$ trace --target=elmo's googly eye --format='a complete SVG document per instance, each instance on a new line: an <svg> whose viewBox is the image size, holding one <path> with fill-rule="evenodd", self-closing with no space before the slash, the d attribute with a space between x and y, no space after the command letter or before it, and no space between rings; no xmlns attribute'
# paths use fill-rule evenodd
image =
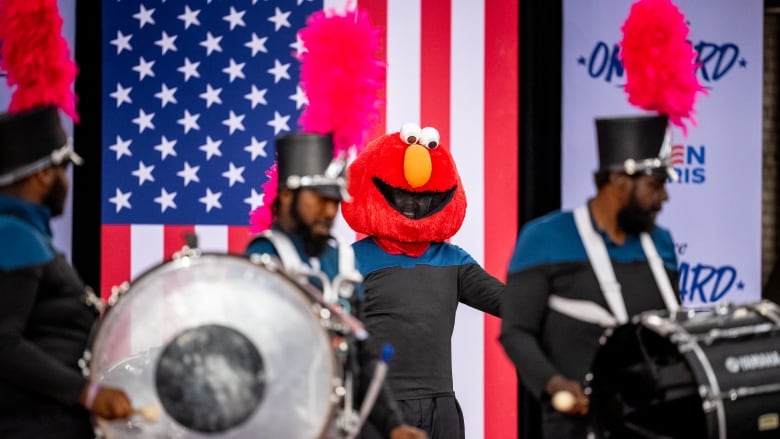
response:
<svg viewBox="0 0 780 439"><path fill-rule="evenodd" d="M421 135L421 130L419 126L413 123L407 123L403 125L400 134L400 136L403 141L408 144L414 144L420 139Z"/></svg>
<svg viewBox="0 0 780 439"><path fill-rule="evenodd" d="M432 127L426 127L422 129L421 134L419 138L418 143L430 149L434 149L439 146L440 138L439 131Z"/></svg>

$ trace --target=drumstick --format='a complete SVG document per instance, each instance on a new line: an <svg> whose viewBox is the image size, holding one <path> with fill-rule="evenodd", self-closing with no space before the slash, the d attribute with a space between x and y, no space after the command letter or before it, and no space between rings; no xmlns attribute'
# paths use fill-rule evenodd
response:
<svg viewBox="0 0 780 439"><path fill-rule="evenodd" d="M558 391L553 395L551 403L553 407L557 410L561 412L568 412L574 408L576 400L574 394L569 391L564 390Z"/></svg>
<svg viewBox="0 0 780 439"><path fill-rule="evenodd" d="M161 407L157 404L150 404L140 408L134 408L132 412L133 414L137 414L143 417L147 421L153 422L158 420L162 414Z"/></svg>

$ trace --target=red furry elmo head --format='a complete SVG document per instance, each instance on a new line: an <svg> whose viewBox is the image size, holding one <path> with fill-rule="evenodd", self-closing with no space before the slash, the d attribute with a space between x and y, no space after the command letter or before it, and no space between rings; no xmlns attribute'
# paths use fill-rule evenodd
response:
<svg viewBox="0 0 780 439"><path fill-rule="evenodd" d="M439 144L439 133L433 128L428 127L421 129L413 124L406 124L401 131L385 135L371 141L349 168L348 190L354 200L342 203L343 215L350 226L359 233L406 243L441 242L453 236L461 226L465 216L466 198L454 161L448 149Z"/></svg>

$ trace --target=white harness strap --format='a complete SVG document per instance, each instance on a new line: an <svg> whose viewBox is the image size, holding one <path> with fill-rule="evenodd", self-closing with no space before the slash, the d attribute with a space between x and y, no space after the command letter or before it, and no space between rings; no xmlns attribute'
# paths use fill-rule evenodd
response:
<svg viewBox="0 0 780 439"><path fill-rule="evenodd" d="M628 322L628 317L620 284L617 282L607 250L602 238L596 232L592 226L587 206L583 206L574 210L574 217L576 226L592 267L599 283L601 290L610 309L611 314L594 302L564 298L556 295L549 295L548 304L551 309L578 320L607 327L615 326ZM669 278L664 268L663 263L651 238L648 233L640 233L640 241L649 265L665 305L669 311L677 311L679 307Z"/></svg>
<svg viewBox="0 0 780 439"><path fill-rule="evenodd" d="M603 294L612 314L620 325L629 321L620 285L616 279L607 250L602 238L596 232L592 226L587 206L583 206L574 210L574 218L577 229Z"/></svg>
<svg viewBox="0 0 780 439"><path fill-rule="evenodd" d="M641 244L662 297L667 309L672 312L678 311L680 306L675 296L674 290L664 267L663 262L650 236L646 233L641 233L640 238Z"/></svg>
<svg viewBox="0 0 780 439"><path fill-rule="evenodd" d="M581 321L598 325L602 327L607 328L618 326L618 322L612 314L594 302L586 300L571 299L551 294L548 299L548 304L550 308L560 313Z"/></svg>
<svg viewBox="0 0 780 439"><path fill-rule="evenodd" d="M282 233L275 233L273 230L269 229L261 233L264 238L268 239L274 247L287 272L294 273L299 280L305 280L305 276L300 273L308 268L303 262L290 239Z"/></svg>
<svg viewBox="0 0 780 439"><path fill-rule="evenodd" d="M263 232L262 236L270 241L274 247L286 271L301 283L308 283L308 277L318 277L323 284L323 298L328 303L336 303L339 296L347 298L351 297L354 290L354 284L361 282L363 278L355 266L355 257L353 247L341 239L337 239L339 254L339 273L331 282L321 270L318 258L310 257L311 265L303 262L289 237L283 233L276 233L270 229Z"/></svg>

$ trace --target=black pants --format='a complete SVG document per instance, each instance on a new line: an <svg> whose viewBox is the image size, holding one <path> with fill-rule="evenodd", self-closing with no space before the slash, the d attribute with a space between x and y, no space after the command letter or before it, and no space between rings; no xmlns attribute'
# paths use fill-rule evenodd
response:
<svg viewBox="0 0 780 439"><path fill-rule="evenodd" d="M0 438L9 439L95 439L95 433L88 414L85 410L77 409L72 411L65 411L50 413L15 415L0 415Z"/></svg>
<svg viewBox="0 0 780 439"><path fill-rule="evenodd" d="M397 404L402 413L404 423L421 429L427 432L430 439L465 439L465 431L463 414L455 397L439 397L437 398L406 400L398 400ZM368 424L361 432L361 439L386 439Z"/></svg>

